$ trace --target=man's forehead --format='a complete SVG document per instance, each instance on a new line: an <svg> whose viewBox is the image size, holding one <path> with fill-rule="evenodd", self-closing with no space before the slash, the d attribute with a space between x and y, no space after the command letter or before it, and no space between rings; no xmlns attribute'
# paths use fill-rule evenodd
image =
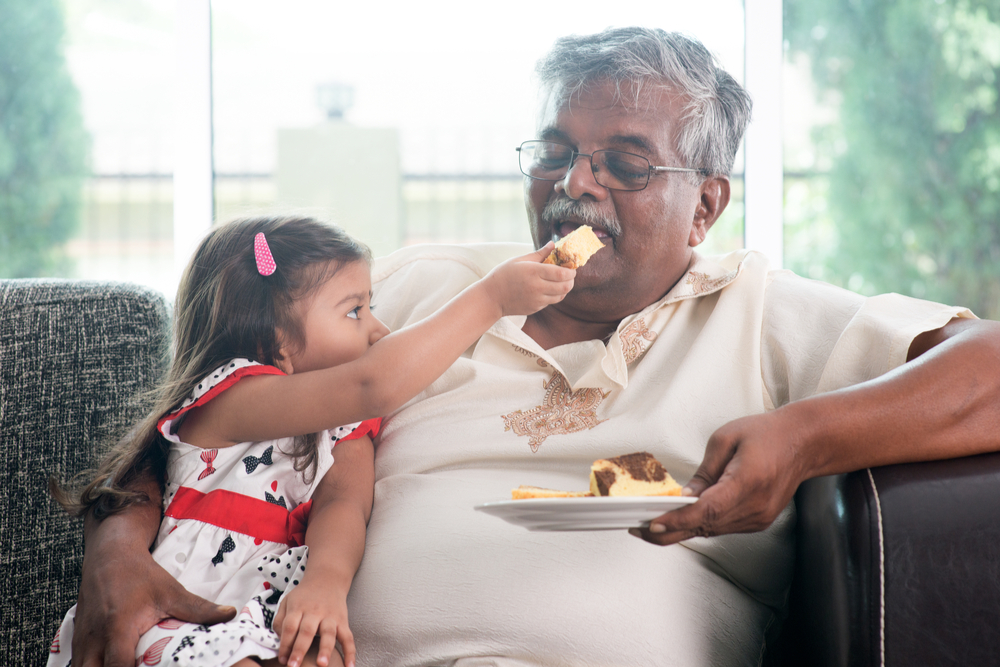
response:
<svg viewBox="0 0 1000 667"><path fill-rule="evenodd" d="M574 139L568 135L576 120L582 118L600 118L604 133L599 139L649 151L654 150L657 139L670 134L683 108L682 101L670 85L658 82L625 82L618 84L612 81L601 80L570 89L554 87L542 92L538 110L537 127L539 138L565 142Z"/></svg>
<svg viewBox="0 0 1000 667"><path fill-rule="evenodd" d="M655 154L658 149L652 137L643 132L627 131L613 133L601 137L602 142L608 147L629 150L643 154ZM574 138L557 124L539 129L538 138L551 141L568 144L574 143Z"/></svg>

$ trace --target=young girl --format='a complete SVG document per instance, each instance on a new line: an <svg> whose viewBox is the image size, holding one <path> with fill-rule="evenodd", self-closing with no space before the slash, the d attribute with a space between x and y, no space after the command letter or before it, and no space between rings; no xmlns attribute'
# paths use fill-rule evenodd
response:
<svg viewBox="0 0 1000 667"><path fill-rule="evenodd" d="M207 628L167 617L140 637L136 665L205 665L342 664L334 645L339 642L347 667L353 667L356 651L348 624L346 598L363 553L366 527L373 503L374 453L371 439L379 431L379 417L395 410L435 380L501 316L532 313L563 298L572 287L575 271L541 263L550 246L500 265L427 319L393 334L371 313L370 251L340 230L309 219L244 219L214 229L201 243L183 277L175 305L174 358L153 410L105 459L93 478L74 499L53 484L53 493L72 513L103 518L145 498L129 490L130 482L153 473L163 486L164 517L153 550L155 560L193 593L240 611L234 620ZM69 611L50 649L49 666L67 666L70 662L75 607Z"/></svg>

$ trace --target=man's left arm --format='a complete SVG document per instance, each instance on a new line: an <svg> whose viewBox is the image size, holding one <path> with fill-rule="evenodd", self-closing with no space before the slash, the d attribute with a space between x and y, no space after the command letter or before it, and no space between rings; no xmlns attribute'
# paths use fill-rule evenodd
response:
<svg viewBox="0 0 1000 667"><path fill-rule="evenodd" d="M709 439L704 460L685 490L700 497L698 502L655 519L640 535L649 542L668 545L691 537L764 530L791 500L800 483L810 478L897 463L946 459L1000 450L1000 322L957 318L941 328L921 334L912 341L906 363L874 380L790 403L770 412L737 419L719 428Z"/></svg>

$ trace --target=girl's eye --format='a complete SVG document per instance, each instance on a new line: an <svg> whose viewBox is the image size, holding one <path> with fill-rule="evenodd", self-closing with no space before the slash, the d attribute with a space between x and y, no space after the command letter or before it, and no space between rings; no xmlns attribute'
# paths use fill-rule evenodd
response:
<svg viewBox="0 0 1000 667"><path fill-rule="evenodd" d="M348 317L355 319L360 319L360 314L361 306L360 306L353 309L348 313Z"/></svg>

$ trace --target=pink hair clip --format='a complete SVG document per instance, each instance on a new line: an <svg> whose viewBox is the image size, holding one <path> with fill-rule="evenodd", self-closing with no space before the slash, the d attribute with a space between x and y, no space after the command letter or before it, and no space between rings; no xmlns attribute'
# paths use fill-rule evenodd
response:
<svg viewBox="0 0 1000 667"><path fill-rule="evenodd" d="M270 276L276 271L276 265L266 240L264 233L261 232L255 235L254 246L254 250L257 268L258 272L264 276Z"/></svg>

